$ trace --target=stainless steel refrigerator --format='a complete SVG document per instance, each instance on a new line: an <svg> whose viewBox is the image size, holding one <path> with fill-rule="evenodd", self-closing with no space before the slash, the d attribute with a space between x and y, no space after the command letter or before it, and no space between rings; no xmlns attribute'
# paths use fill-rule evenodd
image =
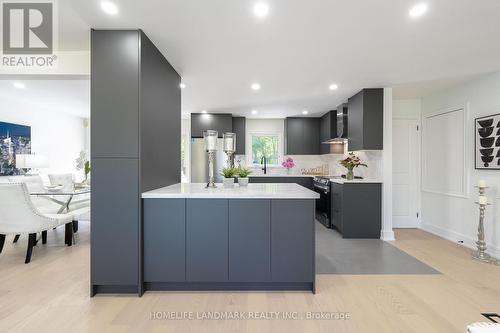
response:
<svg viewBox="0 0 500 333"><path fill-rule="evenodd" d="M191 138L191 183L208 183L208 155L204 148L204 139L200 138ZM217 141L217 148L214 168L215 182L218 183L222 183L223 178L220 174L222 168L227 166L227 155L223 151L223 139L219 138Z"/></svg>

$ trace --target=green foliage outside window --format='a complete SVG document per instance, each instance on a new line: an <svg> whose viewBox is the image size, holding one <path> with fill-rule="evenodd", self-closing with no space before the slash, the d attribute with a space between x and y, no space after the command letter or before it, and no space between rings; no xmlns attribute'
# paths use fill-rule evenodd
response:
<svg viewBox="0 0 500 333"><path fill-rule="evenodd" d="M252 162L255 164L260 164L262 156L265 156L268 164L274 165L278 165L278 136L274 135L252 135Z"/></svg>

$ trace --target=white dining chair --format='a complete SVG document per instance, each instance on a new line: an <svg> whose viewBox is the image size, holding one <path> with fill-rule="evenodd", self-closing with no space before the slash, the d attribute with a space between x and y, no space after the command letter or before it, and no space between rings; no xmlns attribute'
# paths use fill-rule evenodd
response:
<svg viewBox="0 0 500 333"><path fill-rule="evenodd" d="M16 235L23 234L28 234L28 244L25 263L30 263L33 247L37 242L37 233L42 233L42 243L45 244L47 237L47 231L61 225L65 225L65 244L71 247L73 238L73 214L44 214L39 212L31 200L27 185L23 183L12 183L10 184L0 184L0 253L2 251L6 236L12 234Z"/></svg>
<svg viewBox="0 0 500 333"><path fill-rule="evenodd" d="M89 196L80 196L77 200L73 199L69 206L69 212L75 215L73 226L74 228L74 232L78 232L78 221L81 216L85 216L90 210L90 200ZM63 185L62 191L70 191L74 190L75 183L74 182L74 175L70 173L65 174L50 174L48 175L51 185Z"/></svg>

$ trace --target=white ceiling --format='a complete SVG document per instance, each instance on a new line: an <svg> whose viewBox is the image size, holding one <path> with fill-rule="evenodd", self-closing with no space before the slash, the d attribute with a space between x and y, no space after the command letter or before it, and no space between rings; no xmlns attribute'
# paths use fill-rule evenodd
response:
<svg viewBox="0 0 500 333"><path fill-rule="evenodd" d="M180 74L187 86L183 91L183 110L189 112L198 112L203 109L213 112L230 112L248 116L253 108L259 111L259 116L276 117L299 114L306 108L312 115L320 114L342 102L363 87L393 86L409 82L448 80L500 69L500 44L497 39L500 28L500 0L427 0L429 11L424 17L414 21L408 17L408 11L417 1L405 0L267 0L271 13L264 19L257 19L251 11L256 1L242 0L114 0L119 10L118 16L110 16L100 11L100 0L60 0L60 44L62 49L89 49L89 28L141 28L159 48ZM249 88L252 82L259 82L263 88L256 93ZM328 90L329 83L337 83L340 87L335 93Z"/></svg>
<svg viewBox="0 0 500 333"><path fill-rule="evenodd" d="M49 112L59 112L85 118L88 118L90 114L90 81L87 79L64 79L60 77L51 79L21 79L23 80L14 79L0 80L0 98L7 106L9 101L18 102L23 102L28 108L31 104L38 109L43 109ZM16 81L24 84L25 88L21 90L13 86Z"/></svg>

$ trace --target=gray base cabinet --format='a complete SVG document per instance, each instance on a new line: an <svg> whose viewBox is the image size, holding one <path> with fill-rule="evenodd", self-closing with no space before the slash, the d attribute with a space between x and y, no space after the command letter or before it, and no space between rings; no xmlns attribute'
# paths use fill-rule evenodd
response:
<svg viewBox="0 0 500 333"><path fill-rule="evenodd" d="M271 232L270 227L271 209L270 200L254 200L236 199L229 201L229 280L236 282L264 282L271 281L271 260L270 256L271 250Z"/></svg>
<svg viewBox="0 0 500 333"><path fill-rule="evenodd" d="M143 244L144 286L146 290L310 290L314 292L315 274L314 260L315 256L314 227L315 200L302 199L144 199L144 240Z"/></svg>
<svg viewBox="0 0 500 333"><path fill-rule="evenodd" d="M295 183L311 190L313 190L313 178L308 176L299 176L293 177L295 176L278 177L280 176L272 177L255 177L249 176L249 183Z"/></svg>
<svg viewBox="0 0 500 333"><path fill-rule="evenodd" d="M315 236L314 229L315 225L309 222L314 219L315 203L313 200L291 200L272 200L271 216L272 216L271 226L272 242L271 246L272 276L272 280L278 282L307 282L314 279L315 270L314 266L315 256L315 251L309 250L314 248Z"/></svg>
<svg viewBox="0 0 500 333"><path fill-rule="evenodd" d="M196 282L221 282L228 281L228 200L222 199L213 199L209 200L201 199L187 199L186 214L186 280Z"/></svg>
<svg viewBox="0 0 500 333"><path fill-rule="evenodd" d="M139 239L138 235L139 229L138 223L140 202L136 195L139 191L137 180L130 176L138 173L139 163L137 159L123 159L119 160L112 158L106 159L100 158L93 160L92 183L93 181L92 195L91 218L93 222L91 230L91 268L92 284L99 286L134 286L137 293L139 270Z"/></svg>
<svg viewBox="0 0 500 333"><path fill-rule="evenodd" d="M171 200L146 200L144 203L144 219L148 222L144 224L144 243L148 245L144 247L144 280L152 282L166 281L171 282L185 281L186 277L186 225L185 221L186 203L184 199L173 199Z"/></svg>
<svg viewBox="0 0 500 333"><path fill-rule="evenodd" d="M381 230L382 208L381 190L382 192L382 184L378 183L345 183L343 184L331 183L332 197L332 225L342 234L343 238L380 238Z"/></svg>

